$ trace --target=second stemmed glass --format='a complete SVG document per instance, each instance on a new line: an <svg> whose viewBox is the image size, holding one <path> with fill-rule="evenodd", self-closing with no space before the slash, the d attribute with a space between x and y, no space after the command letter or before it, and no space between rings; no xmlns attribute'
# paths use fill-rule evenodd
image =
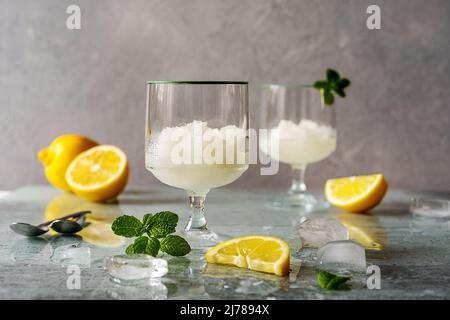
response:
<svg viewBox="0 0 450 320"><path fill-rule="evenodd" d="M224 186L238 179L248 168L248 82L200 81L148 81L145 163L147 168L158 179L165 184L186 190L188 194L190 207L190 218L183 233L193 248L201 248L213 245L224 239L208 229L205 214L205 198L210 189Z"/></svg>
<svg viewBox="0 0 450 320"><path fill-rule="evenodd" d="M306 190L305 175L307 165L317 162L329 156L336 148L337 139L335 106L325 106L322 102L319 91L310 86L296 85L270 84L263 87L261 122L262 126L272 130L271 138L266 141L260 141L260 149L274 160L289 164L292 169L292 184L287 194L283 195L271 200L271 204L275 207L289 208L294 207L309 211L322 207L326 204L320 201ZM278 147L274 153L270 147L276 142Z"/></svg>

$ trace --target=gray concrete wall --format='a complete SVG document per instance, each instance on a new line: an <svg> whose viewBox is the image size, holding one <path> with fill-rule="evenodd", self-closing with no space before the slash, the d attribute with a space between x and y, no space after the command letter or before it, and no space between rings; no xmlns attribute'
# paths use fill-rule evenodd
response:
<svg viewBox="0 0 450 320"><path fill-rule="evenodd" d="M131 164L131 185L149 187L157 182L144 168L143 143L146 90L145 83L147 79L245 79L250 80L252 121L257 118L260 92L257 85L266 82L310 82L321 77L326 67L335 67L353 81L349 96L338 110L338 149L330 158L310 168L308 179L312 186L320 188L327 177L378 172L387 176L392 186L420 189L450 190L450 107L449 103L450 71L450 1L444 0L369 0L279 0L231 0L227 1L209 0L136 0L130 1L108 0L0 0L0 189L16 188L25 184L42 183L46 180L35 153L57 136L64 133L78 133L90 136L101 142L115 144L123 148L129 156ZM289 185L289 169L284 166L278 176L259 176L259 169L255 165L235 184L243 186ZM82 30L70 31L65 27L66 9L69 4L79 4L82 9ZM369 4L379 4L382 11L382 30L370 31L366 28L366 9Z"/></svg>

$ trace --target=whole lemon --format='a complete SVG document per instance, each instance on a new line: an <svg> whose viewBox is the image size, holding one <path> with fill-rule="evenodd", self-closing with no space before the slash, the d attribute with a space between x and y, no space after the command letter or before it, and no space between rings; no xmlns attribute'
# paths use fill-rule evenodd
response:
<svg viewBox="0 0 450 320"><path fill-rule="evenodd" d="M75 157L82 152L99 144L98 143L84 136L71 134L69 135L62 135L57 138L46 148L39 151L38 156L44 167L47 180L56 187L66 191L72 191L67 183L65 176L67 168Z"/></svg>

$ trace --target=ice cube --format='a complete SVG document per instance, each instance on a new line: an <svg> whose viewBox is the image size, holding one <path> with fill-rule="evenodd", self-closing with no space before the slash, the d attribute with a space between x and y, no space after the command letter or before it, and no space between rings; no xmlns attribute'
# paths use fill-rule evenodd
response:
<svg viewBox="0 0 450 320"><path fill-rule="evenodd" d="M332 241L319 248L317 255L318 266L320 270L323 270L338 274L366 273L366 262L365 249L355 241L349 240L345 240L343 241Z"/></svg>
<svg viewBox="0 0 450 320"><path fill-rule="evenodd" d="M133 254L131 255L116 255L105 258L104 263L104 268L115 282L119 283L134 282L149 279L162 277L168 273L168 265L166 260L149 256L144 254Z"/></svg>
<svg viewBox="0 0 450 320"><path fill-rule="evenodd" d="M410 206L410 211L413 215L426 217L433 218L450 218L450 201L442 199L418 198L412 198Z"/></svg>
<svg viewBox="0 0 450 320"><path fill-rule="evenodd" d="M317 217L315 218L307 218L300 223L298 227L298 231L303 247L320 247L331 241L345 240L349 240L349 232L342 223L338 220L334 218L326 217Z"/></svg>
<svg viewBox="0 0 450 320"><path fill-rule="evenodd" d="M65 266L70 265L77 265L86 267L90 267L91 259L91 251L89 247L80 247L79 244L72 244L70 245L60 246L54 249L51 259L54 262Z"/></svg>

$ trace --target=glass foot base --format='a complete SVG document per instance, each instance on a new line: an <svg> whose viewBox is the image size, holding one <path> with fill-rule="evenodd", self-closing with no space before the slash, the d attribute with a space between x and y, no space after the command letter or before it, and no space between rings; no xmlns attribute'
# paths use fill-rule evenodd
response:
<svg viewBox="0 0 450 320"><path fill-rule="evenodd" d="M214 231L208 230L199 230L191 231L185 230L181 232L181 236L185 238L188 242L192 249L207 249L216 245L226 240L230 239L230 237L225 235L215 233Z"/></svg>
<svg viewBox="0 0 450 320"><path fill-rule="evenodd" d="M318 198L308 193L302 194L290 194L280 195L274 198L270 199L268 204L272 207L278 209L291 209L293 208L306 213L314 211L322 210L330 207L330 205L323 199Z"/></svg>

